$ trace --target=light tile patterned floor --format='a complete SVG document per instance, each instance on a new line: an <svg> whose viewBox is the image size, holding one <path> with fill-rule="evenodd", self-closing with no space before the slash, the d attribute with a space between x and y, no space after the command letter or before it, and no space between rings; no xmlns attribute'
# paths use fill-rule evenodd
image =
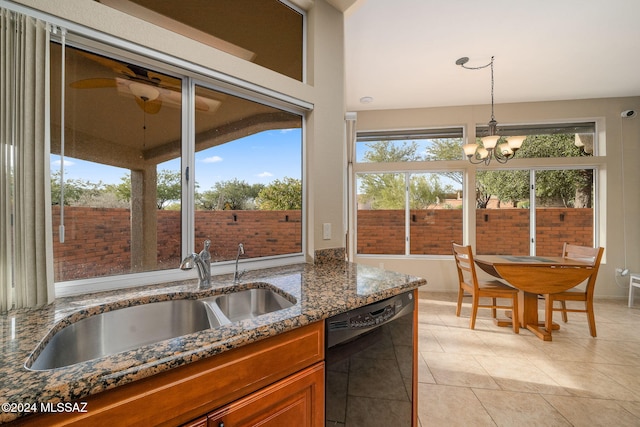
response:
<svg viewBox="0 0 640 427"><path fill-rule="evenodd" d="M469 329L470 304L467 297L460 318L455 316L455 293L420 292L419 309L419 418L421 427L457 426L640 426L640 307L628 308L625 300L596 300L595 309L598 338L590 338L585 313L569 313L569 323L563 323L558 312L553 320L561 324L561 329L553 333L553 342L543 342L525 329L518 336L509 328L498 327L491 321L489 310L480 309L475 331Z"/></svg>

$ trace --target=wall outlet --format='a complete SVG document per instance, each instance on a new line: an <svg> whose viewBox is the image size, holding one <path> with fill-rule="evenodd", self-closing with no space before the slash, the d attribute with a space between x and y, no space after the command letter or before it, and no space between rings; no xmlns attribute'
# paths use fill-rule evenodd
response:
<svg viewBox="0 0 640 427"><path fill-rule="evenodd" d="M331 238L331 223L324 223L323 226L323 239L326 240L330 240Z"/></svg>

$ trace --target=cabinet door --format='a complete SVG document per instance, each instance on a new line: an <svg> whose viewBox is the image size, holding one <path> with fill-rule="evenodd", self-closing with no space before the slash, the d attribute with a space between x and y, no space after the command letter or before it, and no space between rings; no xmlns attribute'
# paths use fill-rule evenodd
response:
<svg viewBox="0 0 640 427"><path fill-rule="evenodd" d="M324 427L324 362L323 361L217 410L209 415L208 427L239 427L260 425L266 427Z"/></svg>

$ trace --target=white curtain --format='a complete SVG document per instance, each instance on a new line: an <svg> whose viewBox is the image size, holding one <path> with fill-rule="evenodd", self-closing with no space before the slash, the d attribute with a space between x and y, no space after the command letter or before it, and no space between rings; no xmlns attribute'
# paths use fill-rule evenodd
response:
<svg viewBox="0 0 640 427"><path fill-rule="evenodd" d="M49 162L49 124L48 113L49 91L49 35L45 22L0 8L0 48L2 52L0 66L0 200L2 204L0 210L0 312L15 308L39 306L52 301L54 297Z"/></svg>

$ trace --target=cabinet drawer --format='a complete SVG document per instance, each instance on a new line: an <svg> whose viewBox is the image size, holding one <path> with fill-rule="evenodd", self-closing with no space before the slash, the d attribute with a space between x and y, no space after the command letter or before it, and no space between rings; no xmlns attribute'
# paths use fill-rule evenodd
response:
<svg viewBox="0 0 640 427"><path fill-rule="evenodd" d="M249 427L259 425L265 427L322 427L324 423L324 363L323 362L299 372L248 396L217 410L208 417L208 427Z"/></svg>

